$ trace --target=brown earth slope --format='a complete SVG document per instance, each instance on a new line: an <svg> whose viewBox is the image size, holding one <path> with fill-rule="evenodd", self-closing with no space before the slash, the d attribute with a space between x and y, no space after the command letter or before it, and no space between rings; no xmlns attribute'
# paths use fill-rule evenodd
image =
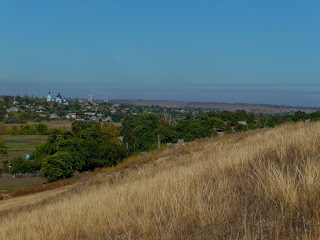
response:
<svg viewBox="0 0 320 240"><path fill-rule="evenodd" d="M15 212L3 214L0 218L0 239L7 239L219 239L320 239L319 221L320 200L320 123L300 123L285 125L272 129L225 136L179 145L171 146L159 152L153 152L140 157L135 157L113 169L106 169L89 179L79 188L62 195L50 196L51 201L45 201L41 204L30 205ZM19 205L19 198L15 198L16 204Z"/></svg>

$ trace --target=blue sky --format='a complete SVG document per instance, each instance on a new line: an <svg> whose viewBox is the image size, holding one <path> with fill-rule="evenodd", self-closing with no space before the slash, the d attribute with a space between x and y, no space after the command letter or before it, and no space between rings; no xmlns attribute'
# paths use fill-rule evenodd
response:
<svg viewBox="0 0 320 240"><path fill-rule="evenodd" d="M95 98L108 99L116 98L137 99L153 99L197 101L257 103L320 106L320 32L318 26L320 22L320 1L174 1L131 1L127 0L111 1L64 1L0 0L0 94L46 96L49 89L54 93L61 92L63 96L85 98L90 92Z"/></svg>

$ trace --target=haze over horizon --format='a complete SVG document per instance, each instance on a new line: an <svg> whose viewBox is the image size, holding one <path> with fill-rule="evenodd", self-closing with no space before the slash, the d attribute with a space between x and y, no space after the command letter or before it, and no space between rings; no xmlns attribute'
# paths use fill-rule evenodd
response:
<svg viewBox="0 0 320 240"><path fill-rule="evenodd" d="M130 1L126 0L114 2L104 1L0 1L0 95L32 95L45 97L50 89L53 94L59 93L68 98L86 98L89 93L98 99L144 99L190 101L312 106L320 106L320 50L318 46L320 39L320 34L318 30L320 2L284 1L270 1L266 2L248 1L244 3L233 1L162 1L158 3L147 1Z"/></svg>

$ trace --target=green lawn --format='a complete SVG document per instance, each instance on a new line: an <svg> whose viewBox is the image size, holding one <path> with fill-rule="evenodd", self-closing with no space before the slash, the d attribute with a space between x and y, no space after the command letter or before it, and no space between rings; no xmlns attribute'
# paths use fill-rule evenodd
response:
<svg viewBox="0 0 320 240"><path fill-rule="evenodd" d="M3 135L5 136L1 136L5 142L8 152L9 153L5 156L1 156L0 159L0 169L2 166L2 161L5 160L10 160L16 157L20 157L25 158L27 154L31 155L34 151L37 146L41 144L46 142L47 136L39 135Z"/></svg>

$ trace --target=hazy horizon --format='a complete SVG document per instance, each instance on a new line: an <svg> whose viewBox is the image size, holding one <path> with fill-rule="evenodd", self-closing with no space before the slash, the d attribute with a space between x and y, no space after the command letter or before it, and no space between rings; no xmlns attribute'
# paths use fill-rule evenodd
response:
<svg viewBox="0 0 320 240"><path fill-rule="evenodd" d="M138 99L263 104L298 106L320 106L320 50L318 46L320 35L317 24L320 20L320 2L280 1L256 2L258 1L234 2L203 1L199 2L187 1L162 1L158 4L147 1L132 2L125 0L120 2L80 1L0 1L0 95L33 95L46 98L49 90L54 94L60 93L67 98L86 98L91 93L95 99Z"/></svg>

